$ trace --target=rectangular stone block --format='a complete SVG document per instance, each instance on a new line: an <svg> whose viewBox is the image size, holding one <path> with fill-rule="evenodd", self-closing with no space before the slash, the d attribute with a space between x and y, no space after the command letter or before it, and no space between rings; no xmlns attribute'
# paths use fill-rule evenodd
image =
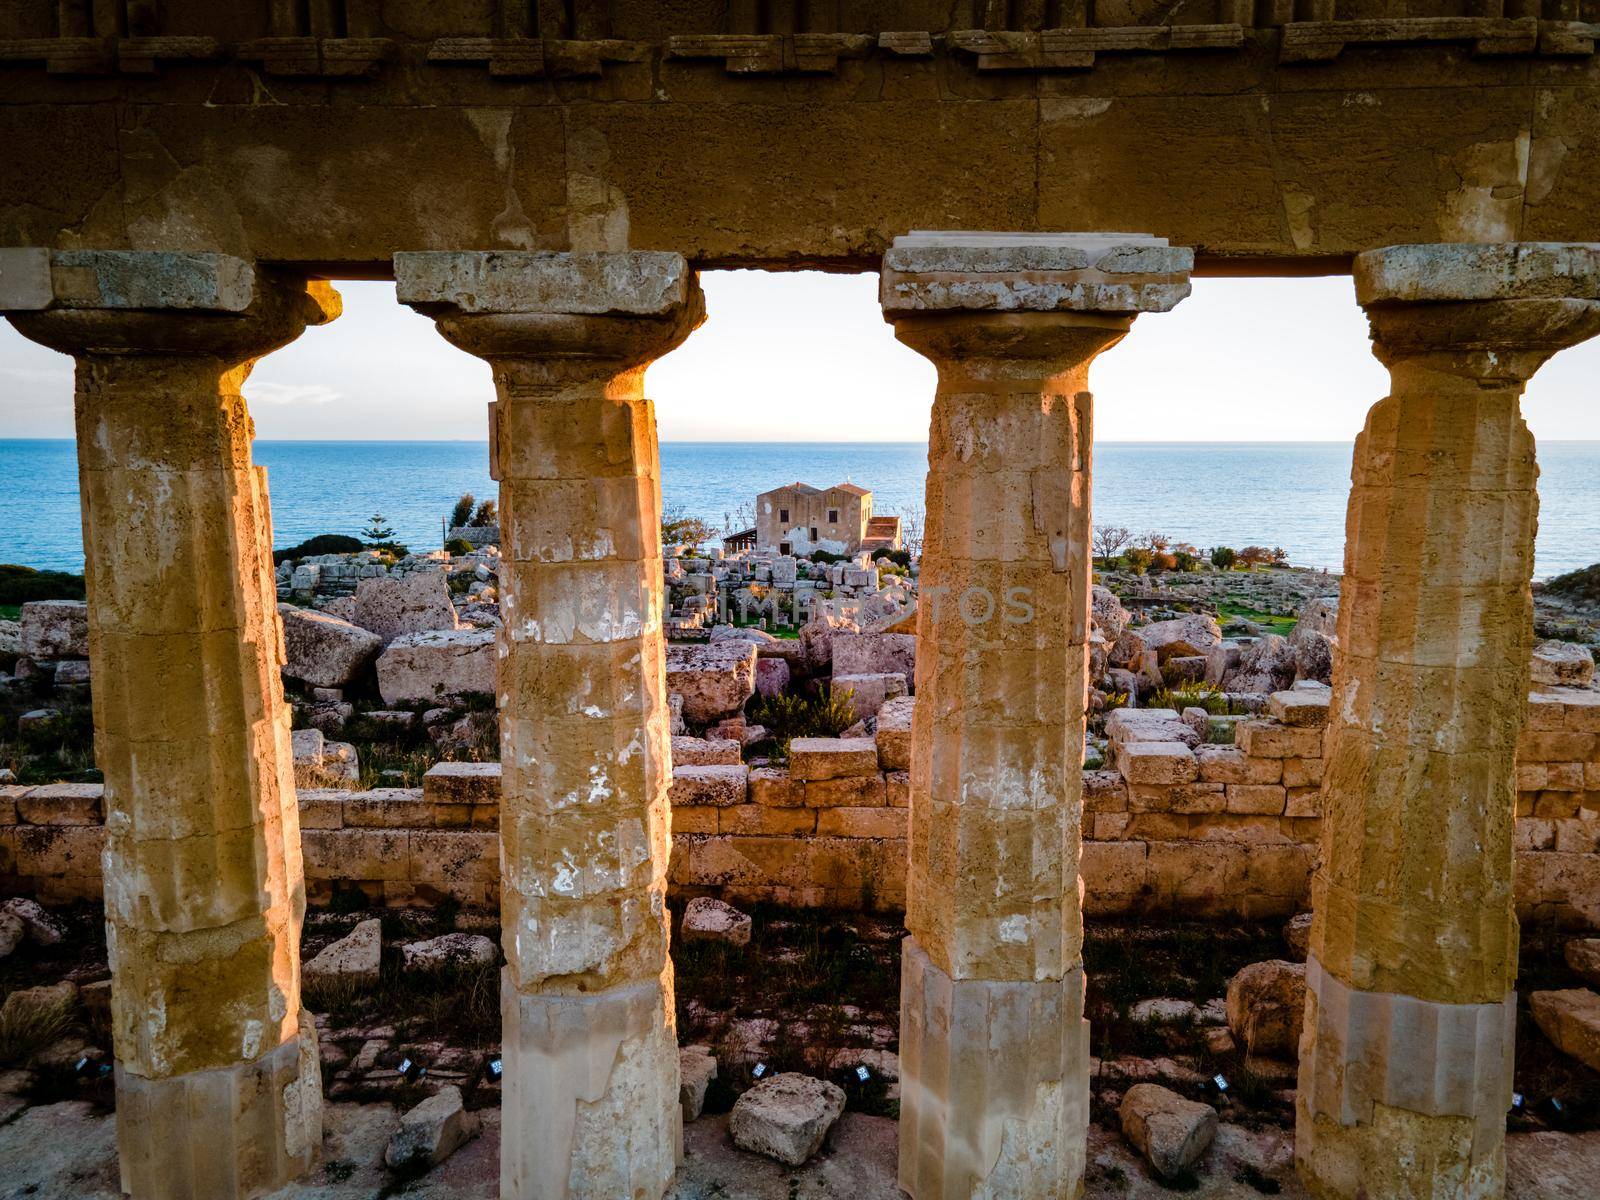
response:
<svg viewBox="0 0 1600 1200"><path fill-rule="evenodd" d="M1284 815L1291 818L1321 818L1321 787L1301 787L1299 788L1287 788Z"/></svg>
<svg viewBox="0 0 1600 1200"><path fill-rule="evenodd" d="M1518 851L1529 850L1547 851L1555 849L1555 820L1536 818L1520 818L1514 822L1513 839L1514 849Z"/></svg>
<svg viewBox="0 0 1600 1200"><path fill-rule="evenodd" d="M18 800L30 790L28 786L16 785L0 785L0 826L11 826L17 824L18 820L17 806Z"/></svg>
<svg viewBox="0 0 1600 1200"><path fill-rule="evenodd" d="M378 881L404 881L412 878L409 833L403 830L363 829L302 830L302 852L306 878L357 882Z"/></svg>
<svg viewBox="0 0 1600 1200"><path fill-rule="evenodd" d="M751 803L774 807L800 807L804 805L805 785L803 781L793 778L787 769L773 767L761 767L751 769L748 776L748 796Z"/></svg>
<svg viewBox="0 0 1600 1200"><path fill-rule="evenodd" d="M1581 793L1546 790L1537 793L1534 808L1534 815L1549 818L1560 818L1577 817L1581 808Z"/></svg>
<svg viewBox="0 0 1600 1200"><path fill-rule="evenodd" d="M878 772L878 754L874 740L867 738L795 738L790 743L789 752L790 774L794 779L809 781L873 775Z"/></svg>
<svg viewBox="0 0 1600 1200"><path fill-rule="evenodd" d="M1282 782L1286 788L1317 787L1322 784L1325 760L1321 758L1289 758L1281 760L1259 760L1263 762L1282 761Z"/></svg>
<svg viewBox="0 0 1600 1200"><path fill-rule="evenodd" d="M1130 785L1181 784L1192 782L1198 778L1198 765L1192 751L1180 741L1125 741L1118 745L1116 755L1117 768Z"/></svg>
<svg viewBox="0 0 1600 1200"><path fill-rule="evenodd" d="M748 768L741 765L686 766L674 768L669 796L672 806L698 807L721 807L746 804L748 796Z"/></svg>
<svg viewBox="0 0 1600 1200"><path fill-rule="evenodd" d="M742 761L741 747L738 741L730 739L706 739L684 736L676 736L671 739L672 761L675 768L680 766L717 765L739 765Z"/></svg>
<svg viewBox="0 0 1600 1200"><path fill-rule="evenodd" d="M1186 814L1224 812L1226 807L1226 784L1192 782L1183 784L1130 785L1128 789L1128 811L1134 814L1156 812Z"/></svg>
<svg viewBox="0 0 1600 1200"><path fill-rule="evenodd" d="M904 839L907 835L907 809L885 807L840 807L824 808L817 811L817 835L822 836L835 836L851 838L877 838Z"/></svg>
<svg viewBox="0 0 1600 1200"><path fill-rule="evenodd" d="M1546 779L1543 789L1566 791L1584 791L1584 764L1577 762L1546 763Z"/></svg>
<svg viewBox="0 0 1600 1200"><path fill-rule="evenodd" d="M1281 814L1285 811L1286 793L1284 786L1265 784L1231 784L1226 787L1226 811L1239 814Z"/></svg>
<svg viewBox="0 0 1600 1200"><path fill-rule="evenodd" d="M1080 875L1084 884L1086 910L1103 911L1096 903L1110 897L1120 897L1130 900L1144 892L1147 881L1148 847L1143 841L1097 841L1084 843L1080 862Z"/></svg>
<svg viewBox="0 0 1600 1200"><path fill-rule="evenodd" d="M1565 853L1592 854L1600 849L1600 822L1585 820L1580 817L1555 820L1551 822L1554 833L1554 850Z"/></svg>
<svg viewBox="0 0 1600 1200"><path fill-rule="evenodd" d="M1560 730L1567 728L1566 721L1566 707L1560 695L1541 692L1532 692L1529 697L1528 712L1526 728L1539 731Z"/></svg>
<svg viewBox="0 0 1600 1200"><path fill-rule="evenodd" d="M348 792L343 805L343 822L346 827L381 828L432 828L434 821L434 805L423 797L421 789L384 788L363 792Z"/></svg>
<svg viewBox="0 0 1600 1200"><path fill-rule="evenodd" d="M1086 813L1101 813L1124 812L1128 806L1128 792L1127 785L1120 772L1113 770L1089 770L1082 773L1083 808Z"/></svg>
<svg viewBox="0 0 1600 1200"><path fill-rule="evenodd" d="M1267 712L1272 718L1287 726L1321 728L1326 724L1331 693L1323 691L1285 690L1269 695Z"/></svg>
<svg viewBox="0 0 1600 1200"><path fill-rule="evenodd" d="M583 314L624 313L642 316L663 316L685 303L692 275L682 255L663 251L604 252L493 251L489 252L420 251L396 253L394 260L397 293L400 301L426 310L430 304L449 304L466 312Z"/></svg>
<svg viewBox="0 0 1600 1200"><path fill-rule="evenodd" d="M910 804L910 776L908 771L893 771L885 774L886 804L892 807L908 808Z"/></svg>
<svg viewBox="0 0 1600 1200"><path fill-rule="evenodd" d="M104 826L98 825L20 825L15 828L16 873L20 875L46 876L67 875L99 877L101 873L101 858L105 840Z"/></svg>
<svg viewBox="0 0 1600 1200"><path fill-rule="evenodd" d="M915 697L903 696L886 701L877 714L876 740L880 769L884 771L907 770L910 766L912 720L915 704ZM837 647L839 639L835 637L835 654L839 653Z"/></svg>
<svg viewBox="0 0 1600 1200"><path fill-rule="evenodd" d="M1094 814L1088 820L1088 837L1100 841L1120 840L1125 837L1133 816L1126 812L1106 812Z"/></svg>
<svg viewBox="0 0 1600 1200"><path fill-rule="evenodd" d="M875 774L868 776L858 776L806 781L804 803L809 808L885 806L886 802L886 786L883 776Z"/></svg>
<svg viewBox="0 0 1600 1200"><path fill-rule="evenodd" d="M422 830L409 834L411 868L410 881L448 888L458 883L493 883L499 880L499 840L496 834L478 831Z"/></svg>
<svg viewBox="0 0 1600 1200"><path fill-rule="evenodd" d="M1275 784L1281 781L1285 769L1283 760L1275 758L1251 758L1239 746L1201 745L1193 750L1201 781L1229 784Z"/></svg>
<svg viewBox="0 0 1600 1200"><path fill-rule="evenodd" d="M1597 735L1585 732L1525 730L1519 739L1516 752L1519 762L1530 762L1588 761L1597 758Z"/></svg>
<svg viewBox="0 0 1600 1200"><path fill-rule="evenodd" d="M1600 734L1600 692L1589 690L1564 693L1563 698L1565 729L1574 732Z"/></svg>
<svg viewBox="0 0 1600 1200"><path fill-rule="evenodd" d="M1239 722L1235 728L1235 744L1249 756L1259 758L1303 758L1322 757L1324 731L1320 728L1295 728L1272 721L1255 719Z"/></svg>
<svg viewBox="0 0 1600 1200"><path fill-rule="evenodd" d="M98 825L102 818L103 784L62 784L36 785L16 800L16 809L19 822L23 824L75 826Z"/></svg>
<svg viewBox="0 0 1600 1200"><path fill-rule="evenodd" d="M478 803L499 801L501 784L501 764L497 762L442 762L434 765L423 777L423 790L425 798L436 803Z"/></svg>
<svg viewBox="0 0 1600 1200"><path fill-rule="evenodd" d="M301 830L336 829L343 827L343 804L348 792L336 789L300 789L298 793L299 817Z"/></svg>
<svg viewBox="0 0 1600 1200"><path fill-rule="evenodd" d="M718 809L710 807L700 807L681 806L671 808L671 826L674 837L681 834L714 834L718 832Z"/></svg>
<svg viewBox="0 0 1600 1200"><path fill-rule="evenodd" d="M744 804L716 810L704 810L718 814L716 828L710 832L750 836L793 836L815 833L817 825L817 812L813 808L771 807L755 804Z"/></svg>

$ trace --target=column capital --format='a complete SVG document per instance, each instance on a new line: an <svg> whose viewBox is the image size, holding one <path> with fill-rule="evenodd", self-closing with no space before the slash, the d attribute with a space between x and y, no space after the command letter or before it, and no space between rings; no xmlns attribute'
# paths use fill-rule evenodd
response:
<svg viewBox="0 0 1600 1200"><path fill-rule="evenodd" d="M424 251L397 253L394 260L398 299L436 320L443 335L460 348L485 358L560 358L600 360L637 366L673 349L705 319L704 300L694 272L682 254L654 251L620 252Z"/></svg>
<svg viewBox="0 0 1600 1200"><path fill-rule="evenodd" d="M1600 243L1398 244L1365 252L1355 257L1353 271L1358 302L1367 310L1376 355L1388 366L1419 359L1433 369L1486 382L1501 381L1521 385L1554 353L1600 333Z"/></svg>
<svg viewBox="0 0 1600 1200"><path fill-rule="evenodd" d="M330 284L255 265L230 255L206 252L0 248L0 311L28 338L74 356L143 354L252 359L292 341L308 325L324 324L339 316L342 302Z"/></svg>

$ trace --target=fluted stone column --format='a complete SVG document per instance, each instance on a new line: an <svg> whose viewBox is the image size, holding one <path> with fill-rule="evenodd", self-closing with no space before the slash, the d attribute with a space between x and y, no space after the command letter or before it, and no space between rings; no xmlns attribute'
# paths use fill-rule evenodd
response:
<svg viewBox="0 0 1600 1200"><path fill-rule="evenodd" d="M1504 1118L1510 1103L1518 937L1513 908L1514 749L1525 715L1532 631L1531 578L1537 510L1535 446L1518 408L1525 382L1550 355L1600 331L1600 245L1402 245L1359 255L1355 265L1357 296L1369 314L1375 351L1391 372L1391 394L1373 406L1355 446L1323 801L1322 851L1312 885L1314 910L1297 1106L1297 1160L1307 1187L1318 1197L1464 1200L1504 1193Z"/></svg>
<svg viewBox="0 0 1600 1200"><path fill-rule="evenodd" d="M264 472L251 464L252 426L240 389L256 358L338 314L338 296L326 285L281 277L215 254L0 251L0 305L23 334L76 358L76 422L87 573L96 760L104 773L107 839L104 868L122 1187L135 1197L168 1200L252 1197L274 1189L308 1168L321 1146L321 1081L316 1032L300 1001L298 949L304 906L302 869Z"/></svg>
<svg viewBox="0 0 1600 1200"><path fill-rule="evenodd" d="M681 342L704 319L703 298L683 257L667 253L415 253L395 258L400 299L435 317L444 337L490 362L497 387L490 442L503 531L499 696L502 737L502 932L507 961L502 988L504 1062L501 1194L507 1200L651 1200L663 1194L681 1154L678 1066L665 890L669 849L670 737L665 693L660 493L654 412L641 390L646 366Z"/></svg>
<svg viewBox="0 0 1600 1200"><path fill-rule="evenodd" d="M899 339L935 362L939 379L930 432L912 762L907 927L902 962L900 1184L915 1200L1059 1200L1081 1191L1089 1104L1079 867L1081 790L1090 601L1091 361L1124 336L1137 312L1168 310L1187 295L1192 253L1143 235L947 234L899 237L885 257L881 301Z"/></svg>

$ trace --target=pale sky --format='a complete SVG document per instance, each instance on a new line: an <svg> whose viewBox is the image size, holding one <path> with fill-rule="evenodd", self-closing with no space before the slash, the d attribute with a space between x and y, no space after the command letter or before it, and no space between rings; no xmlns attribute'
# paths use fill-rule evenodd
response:
<svg viewBox="0 0 1600 1200"><path fill-rule="evenodd" d="M1142 315L1125 341L1100 357L1092 371L1097 441L1349 441L1360 428L1366 410L1385 390L1386 375L1369 352L1365 322L1347 276L1303 279L1196 279L1192 296L1171 313ZM877 306L875 274L706 272L707 323L648 372L647 391L657 403L661 440L802 441L923 441L935 381L931 364L895 341ZM343 282L345 314L260 362L246 388L260 439L486 439L484 402L493 396L486 365L448 345L426 319L397 304L391 283ZM0 437L71 437L70 360L27 341L0 320ZM1536 436L1544 440L1600 439L1600 338L1563 353L1541 370L1528 389L1524 412Z"/></svg>

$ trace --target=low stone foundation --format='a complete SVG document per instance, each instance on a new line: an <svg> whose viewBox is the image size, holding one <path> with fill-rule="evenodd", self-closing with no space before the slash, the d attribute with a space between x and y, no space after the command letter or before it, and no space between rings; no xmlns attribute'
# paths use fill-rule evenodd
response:
<svg viewBox="0 0 1600 1200"><path fill-rule="evenodd" d="M1284 916L1306 908L1320 822L1318 803L1326 698L1304 693L1279 693L1297 697L1290 710L1238 722L1233 746L1171 740L1180 718L1169 710L1143 710L1111 725L1116 767L1085 772L1083 872L1087 913L1258 918ZM675 895L714 895L732 902L900 911L904 905L909 783L908 701L890 701L875 739L797 739L785 769L712 761L679 739L679 757L699 760L674 770L670 886ZM358 887L371 901L400 906L452 897L466 905L498 904L498 763L441 763L428 772L423 789L302 790L301 829L308 899L325 904L337 888ZM1520 917L1600 929L1600 691L1555 688L1532 695L1529 722L1518 747L1517 906ZM100 897L103 832L100 785L0 786L0 889L54 903Z"/></svg>

